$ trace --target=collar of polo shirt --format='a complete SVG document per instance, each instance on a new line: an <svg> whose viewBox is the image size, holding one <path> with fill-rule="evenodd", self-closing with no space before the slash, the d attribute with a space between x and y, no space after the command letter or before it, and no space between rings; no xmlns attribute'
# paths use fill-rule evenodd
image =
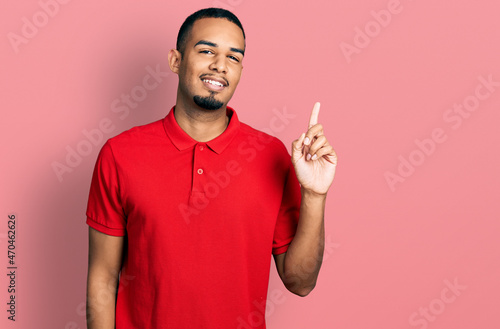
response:
<svg viewBox="0 0 500 329"><path fill-rule="evenodd" d="M195 140L190 136L180 127L175 119L174 112L175 106L173 106L163 121L164 128L168 136L176 148L181 151L194 147L199 142ZM240 123L236 113L233 108L227 106L226 113L229 118L229 124L222 134L211 140L205 143L211 150L218 154L222 153L227 146L234 138L238 131Z"/></svg>

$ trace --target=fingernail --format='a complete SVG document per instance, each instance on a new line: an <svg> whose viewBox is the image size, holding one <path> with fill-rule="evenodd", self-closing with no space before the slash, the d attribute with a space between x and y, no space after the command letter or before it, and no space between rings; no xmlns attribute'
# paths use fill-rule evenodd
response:
<svg viewBox="0 0 500 329"><path fill-rule="evenodd" d="M304 142L305 145L309 145L310 141L311 140L307 137L305 137Z"/></svg>
<svg viewBox="0 0 500 329"><path fill-rule="evenodd" d="M309 160L311 159L311 154L307 154L306 159Z"/></svg>
<svg viewBox="0 0 500 329"><path fill-rule="evenodd" d="M317 158L317 154L315 154L312 156L312 160L316 160Z"/></svg>

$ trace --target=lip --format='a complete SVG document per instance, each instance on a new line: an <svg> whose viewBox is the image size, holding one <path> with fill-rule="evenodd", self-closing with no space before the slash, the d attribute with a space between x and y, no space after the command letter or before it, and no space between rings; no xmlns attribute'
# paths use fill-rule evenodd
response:
<svg viewBox="0 0 500 329"><path fill-rule="evenodd" d="M226 87L229 85L228 81L224 78L223 77L219 77L211 75L203 75L199 78L202 80L207 79L215 81L220 83L224 86L222 87Z"/></svg>

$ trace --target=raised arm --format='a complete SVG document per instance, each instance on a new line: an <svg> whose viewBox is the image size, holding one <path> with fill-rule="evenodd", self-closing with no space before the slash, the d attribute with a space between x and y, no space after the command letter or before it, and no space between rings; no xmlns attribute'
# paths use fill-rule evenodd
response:
<svg viewBox="0 0 500 329"><path fill-rule="evenodd" d="M286 252L280 255L275 255L275 261L279 275L288 290L300 296L306 296L314 289L323 258L325 239L324 216L327 193L333 181L338 160L336 153L324 135L323 126L318 123L320 104L316 102L311 113L308 130L292 143L292 160L298 180L301 186L302 195L299 220L296 234Z"/></svg>
<svg viewBox="0 0 500 329"><path fill-rule="evenodd" d="M87 286L87 300L86 304L87 310L87 329L115 329L115 318L116 296L118 281L118 276L121 268L124 243L124 237L111 236L100 232L89 226L89 250Z"/></svg>

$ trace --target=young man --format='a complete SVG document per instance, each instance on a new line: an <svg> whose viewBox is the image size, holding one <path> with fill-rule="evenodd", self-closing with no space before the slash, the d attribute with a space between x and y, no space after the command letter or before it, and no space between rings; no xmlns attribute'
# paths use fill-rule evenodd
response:
<svg viewBox="0 0 500 329"><path fill-rule="evenodd" d="M314 288L321 264L324 247L324 211L326 195L334 177L337 160L336 154L324 136L322 126L318 123L319 103L314 106L307 131L293 142L291 159L282 142L239 121L235 110L227 106L240 80L245 49L245 36L240 21L231 13L222 9L209 8L197 12L186 19L179 32L176 49L170 51L168 57L170 68L179 78L176 103L164 119L128 130L108 140L99 153L91 184L87 213L89 229L89 262L87 292L87 321L89 329L176 328L265 328L264 312L266 305L271 253L275 260L279 275L287 289L300 296L305 296Z"/></svg>

